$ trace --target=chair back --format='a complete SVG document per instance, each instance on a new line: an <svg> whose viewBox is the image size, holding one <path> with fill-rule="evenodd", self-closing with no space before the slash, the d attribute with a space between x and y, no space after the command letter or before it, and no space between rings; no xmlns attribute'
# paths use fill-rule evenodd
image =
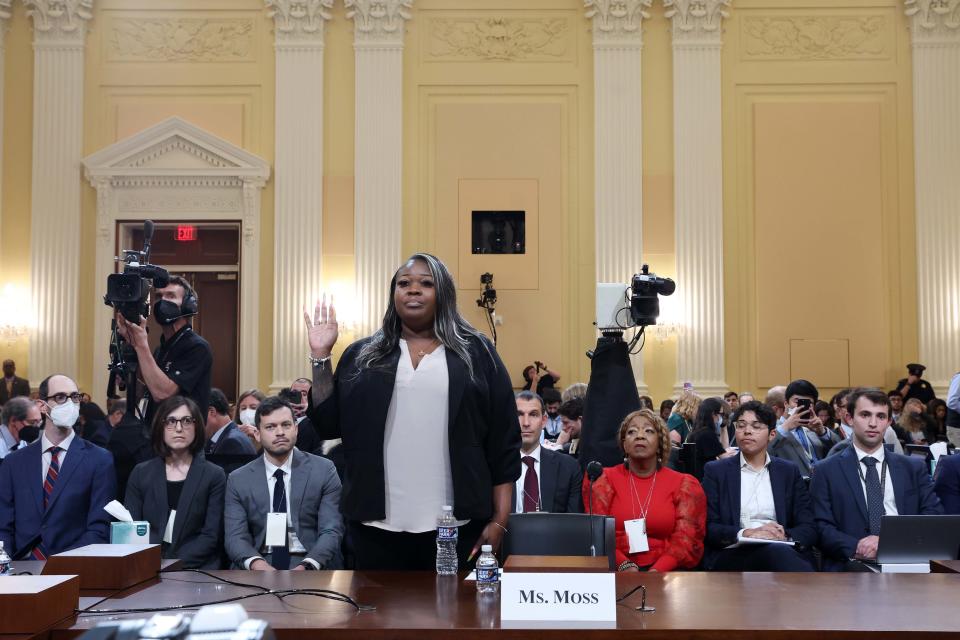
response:
<svg viewBox="0 0 960 640"><path fill-rule="evenodd" d="M616 570L615 539L615 521L613 517L587 514L533 512L531 513L514 513L509 516L508 531L503 540L504 560L512 554L521 555L551 555L590 556L591 532L590 522L593 518L593 542L598 556L606 556L611 570Z"/></svg>

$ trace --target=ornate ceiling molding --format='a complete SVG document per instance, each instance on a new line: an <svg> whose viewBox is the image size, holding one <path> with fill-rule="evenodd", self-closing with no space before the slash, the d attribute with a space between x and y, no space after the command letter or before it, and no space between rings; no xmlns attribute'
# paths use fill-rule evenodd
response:
<svg viewBox="0 0 960 640"><path fill-rule="evenodd" d="M675 39L679 36L705 37L709 36L719 41L722 19L730 17L726 10L731 5L731 0L664 0L664 5L666 9L665 16L672 20Z"/></svg>
<svg viewBox="0 0 960 640"><path fill-rule="evenodd" d="M413 0L344 0L347 11L346 17L355 21L355 43L368 42L372 44L380 44L403 45L405 21L410 19Z"/></svg>
<svg viewBox="0 0 960 640"><path fill-rule="evenodd" d="M638 43L642 41L641 22L645 19L649 19L650 15L645 10L651 7L653 0L585 0L586 17L592 20L593 26L594 42L631 41Z"/></svg>
<svg viewBox="0 0 960 640"><path fill-rule="evenodd" d="M330 11L333 7L333 0L266 0L266 5L269 10L269 16L274 19L277 42L323 43L324 39L325 22L331 19Z"/></svg>
<svg viewBox="0 0 960 640"><path fill-rule="evenodd" d="M82 44L85 37L86 23L93 18L93 0L24 0L28 17L33 19L36 43L49 43Z"/></svg>
<svg viewBox="0 0 960 640"><path fill-rule="evenodd" d="M912 19L914 27L928 31L940 31L951 30L955 33L960 33L960 0L905 0L905 14Z"/></svg>

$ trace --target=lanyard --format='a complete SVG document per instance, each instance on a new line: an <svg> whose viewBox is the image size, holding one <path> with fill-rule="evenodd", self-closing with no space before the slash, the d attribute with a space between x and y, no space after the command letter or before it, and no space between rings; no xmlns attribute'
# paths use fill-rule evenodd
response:
<svg viewBox="0 0 960 640"><path fill-rule="evenodd" d="M653 480L643 505L641 505L638 494L636 490L634 476L633 472L628 469L628 473L630 478L630 482L633 498L635 499L639 515L638 517L645 520L647 515L655 486L657 474L656 470L653 475Z"/></svg>

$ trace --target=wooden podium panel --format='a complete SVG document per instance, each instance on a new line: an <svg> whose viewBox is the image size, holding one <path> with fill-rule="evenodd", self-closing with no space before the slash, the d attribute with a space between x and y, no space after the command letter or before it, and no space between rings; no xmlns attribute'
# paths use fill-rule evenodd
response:
<svg viewBox="0 0 960 640"><path fill-rule="evenodd" d="M546 556L524 555L510 555L503 565L503 572L530 573L604 573L609 572L609 562L606 556L599 557L585 556Z"/></svg>
<svg viewBox="0 0 960 640"><path fill-rule="evenodd" d="M43 569L43 575L56 575L75 574L80 576L80 588L86 590L121 590L155 577L160 572L161 562L161 545L93 544L50 556Z"/></svg>
<svg viewBox="0 0 960 640"><path fill-rule="evenodd" d="M41 631L73 614L79 598L80 580L77 575L59 575L55 576L5 576L0 579L0 634L33 633Z"/></svg>

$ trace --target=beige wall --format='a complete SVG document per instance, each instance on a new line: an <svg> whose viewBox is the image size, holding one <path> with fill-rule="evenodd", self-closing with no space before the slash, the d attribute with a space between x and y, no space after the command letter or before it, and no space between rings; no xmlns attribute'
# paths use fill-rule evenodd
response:
<svg viewBox="0 0 960 640"><path fill-rule="evenodd" d="M727 379L733 388L757 390L805 374L831 388L850 382L890 385L916 351L910 55L906 18L895 0L737 0L725 25L723 57L724 218L725 279ZM485 322L476 304L480 272L493 271L499 295L501 352L517 385L522 366L537 357L561 372L564 383L587 379L590 365L582 353L593 344L594 237L593 230L593 63L589 23L580 0L417 0L407 32L404 60L404 191L403 252L434 251L450 264L459 282L462 312L479 328ZM261 0L99 0L87 41L84 151L88 154L170 115L179 115L272 162L274 155L274 29ZM326 34L323 273L327 286L349 291L354 274L353 236L354 108L352 25L338 1ZM674 272L672 68L670 25L658 0L644 23L643 115L643 251L653 271L670 277ZM17 1L6 47L0 283L29 284L32 75L31 27ZM528 210L528 255L479 259L469 253L469 210L508 207ZM269 182L262 200L260 386L270 383L273 286L273 182ZM676 376L676 339L647 340L645 378L656 401L670 395ZM89 371L107 355L92 353L90 311L98 304L103 284L91 281L93 251L81 258L80 371ZM85 185L82 245L93 246L94 191ZM45 372L30 372L23 340L0 350L13 355L36 382Z"/></svg>

